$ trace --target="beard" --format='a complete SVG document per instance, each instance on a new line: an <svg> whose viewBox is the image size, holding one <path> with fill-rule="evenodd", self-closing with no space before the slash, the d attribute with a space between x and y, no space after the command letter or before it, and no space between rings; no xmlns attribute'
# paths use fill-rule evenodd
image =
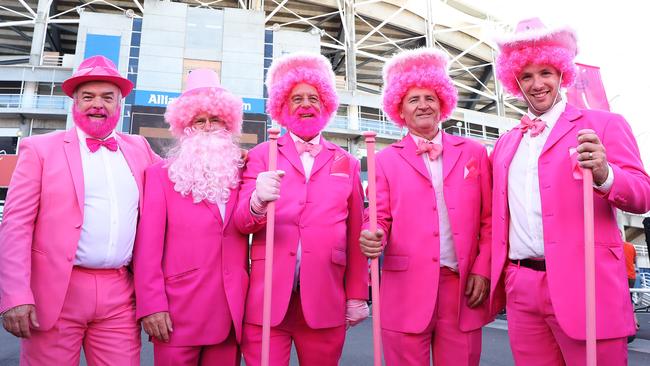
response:
<svg viewBox="0 0 650 366"><path fill-rule="evenodd" d="M286 104L281 111L282 123L288 130L304 140L315 137L325 127L328 121L326 117L319 111L313 107L298 107L292 114L289 109L289 108ZM314 116L310 118L301 118L300 114L311 114Z"/></svg>
<svg viewBox="0 0 650 366"><path fill-rule="evenodd" d="M74 124L88 135L95 138L100 139L107 137L115 129L120 117L121 105L119 102L116 106L115 112L110 115L104 107L96 108L94 107L82 112L77 106L75 102L72 109ZM101 114L105 115L105 119L103 122L92 120L88 115Z"/></svg>
<svg viewBox="0 0 650 366"><path fill-rule="evenodd" d="M240 148L234 139L232 134L224 129L208 132L195 132L181 137L176 147L170 150L168 154L168 176L174 184L174 190L184 196L191 194L195 204L205 200L214 204L227 202L230 197L230 189L236 189L240 181L239 170L243 165Z"/></svg>

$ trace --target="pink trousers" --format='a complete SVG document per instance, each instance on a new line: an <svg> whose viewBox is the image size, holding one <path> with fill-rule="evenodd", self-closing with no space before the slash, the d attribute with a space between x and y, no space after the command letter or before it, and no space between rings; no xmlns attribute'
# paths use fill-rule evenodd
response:
<svg viewBox="0 0 650 366"><path fill-rule="evenodd" d="M170 346L159 342L154 344L154 364L157 366L194 366L198 365L205 366L215 365L232 366L239 366L241 362L241 356L239 348L236 341L234 331L231 330L230 335L222 342L218 344L198 346Z"/></svg>
<svg viewBox="0 0 650 366"><path fill-rule="evenodd" d="M479 365L481 350L481 342L482 334L481 329L468 332L461 331L458 324L460 283L458 274L445 267L441 268L438 292L437 303L430 323L424 332L416 334L399 332L386 329L382 329L382 337L386 366L429 366L431 362L431 352L433 355L433 364L437 366L448 366Z"/></svg>
<svg viewBox="0 0 650 366"><path fill-rule="evenodd" d="M506 269L505 285L506 291L506 309L508 321L508 331L514 359L517 365L534 366L546 365L550 366L563 365L577 366L586 365L586 342L573 339L567 336L560 326L554 314L548 286L546 272L533 270L528 268L510 264ZM597 340L597 365L618 366L627 365L627 338L622 338Z"/></svg>
<svg viewBox="0 0 650 366"><path fill-rule="evenodd" d="M288 309L284 319L278 326L271 328L270 341L270 352L269 365L274 366L284 366L289 365L292 339L295 344L300 366L337 366L341 356L344 342L346 330L344 324L338 327L319 329L313 329L308 326L304 318L299 294L293 292ZM247 366L257 366L261 364L261 353L262 327L254 324L245 323L243 330L242 349L245 361Z"/></svg>
<svg viewBox="0 0 650 366"><path fill-rule="evenodd" d="M134 288L131 274L124 268L116 269L87 269L74 267L71 276L60 317L51 329L44 331L32 330L30 338L22 340L20 360L21 365L79 365L81 347L83 347L88 366L101 365L140 365L140 328L136 322L135 315Z"/></svg>

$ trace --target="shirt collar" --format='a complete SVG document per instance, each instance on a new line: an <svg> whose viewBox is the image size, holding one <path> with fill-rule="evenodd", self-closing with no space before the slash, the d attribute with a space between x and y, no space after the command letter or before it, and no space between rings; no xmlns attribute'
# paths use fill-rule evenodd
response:
<svg viewBox="0 0 650 366"><path fill-rule="evenodd" d="M309 143L316 145L320 144L321 135L320 133L314 137L314 138L309 141L305 141L301 138L296 135L292 132L289 132L290 135L294 143L298 141Z"/></svg>
<svg viewBox="0 0 650 366"><path fill-rule="evenodd" d="M533 119L538 118L544 121L549 129L552 129L562 113L563 113L566 107L567 102L560 96L560 101L554 105L551 109L539 116L534 115L529 108L527 113L528 117L532 120Z"/></svg>
<svg viewBox="0 0 650 366"><path fill-rule="evenodd" d="M413 138L413 139L416 145L416 147L420 140L421 141L431 142L437 144L442 144L442 131L443 130L439 129L437 134L434 136L432 140L428 140L424 138L411 133L408 134Z"/></svg>
<svg viewBox="0 0 650 366"><path fill-rule="evenodd" d="M90 152L90 150L87 145L86 140L88 138L92 138L94 137L88 135L78 127L76 125L75 127L79 140L80 146L82 146L86 151ZM114 129L106 138L102 139L103 140L107 139L111 137L116 137L116 133Z"/></svg>

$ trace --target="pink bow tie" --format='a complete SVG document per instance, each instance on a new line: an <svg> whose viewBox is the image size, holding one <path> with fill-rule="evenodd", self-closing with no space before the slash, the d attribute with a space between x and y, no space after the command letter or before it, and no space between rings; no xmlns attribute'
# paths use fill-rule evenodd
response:
<svg viewBox="0 0 650 366"><path fill-rule="evenodd" d="M313 157L315 157L321 151L322 147L322 145L316 145L314 144L301 141L296 141L296 147L298 154L299 155L300 155L305 152L307 152Z"/></svg>
<svg viewBox="0 0 650 366"><path fill-rule="evenodd" d="M516 127L521 129L523 134L530 130L530 136L535 137L539 135L545 130L546 124L542 119L536 118L532 120L525 114L521 119L521 123Z"/></svg>
<svg viewBox="0 0 650 366"><path fill-rule="evenodd" d="M418 145L416 151L417 155L422 155L423 153L427 153L430 160L432 161L438 158L442 152L444 146L432 142L423 140L419 140Z"/></svg>
<svg viewBox="0 0 650 366"><path fill-rule="evenodd" d="M102 146L113 152L118 150L118 145L115 138L111 137L110 138L103 140L92 138L87 138L86 143L89 149L93 153L95 152Z"/></svg>

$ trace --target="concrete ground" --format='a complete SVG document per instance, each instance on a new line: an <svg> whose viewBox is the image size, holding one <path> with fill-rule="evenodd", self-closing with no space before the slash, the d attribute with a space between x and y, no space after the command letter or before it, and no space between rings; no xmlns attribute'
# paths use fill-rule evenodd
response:
<svg viewBox="0 0 650 366"><path fill-rule="evenodd" d="M481 357L481 365L500 366L509 366L514 365L507 337L507 321L499 319L484 328L483 333L483 349ZM372 339L372 324L370 320L366 320L361 324L349 330L340 365L346 366L364 366L373 364ZM635 341L629 344L628 353L629 360L628 365L635 366L650 365L650 313L638 313L641 326ZM18 365L19 353L19 341L2 329L0 333L0 366L11 366ZM143 347L141 357L143 366L153 365L153 357L151 344L146 341L146 336L143 332ZM293 352L291 365L298 365L297 358Z"/></svg>

